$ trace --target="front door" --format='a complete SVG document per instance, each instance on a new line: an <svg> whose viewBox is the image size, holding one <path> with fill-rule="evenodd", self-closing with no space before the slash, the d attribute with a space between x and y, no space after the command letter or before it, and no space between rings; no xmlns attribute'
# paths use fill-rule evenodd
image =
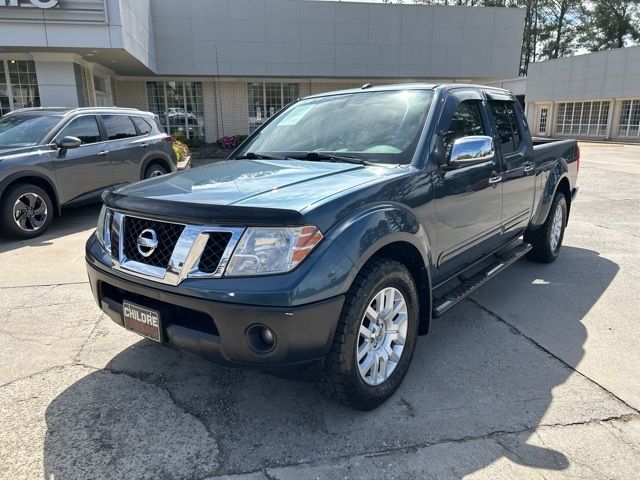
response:
<svg viewBox="0 0 640 480"><path fill-rule="evenodd" d="M546 104L544 105L536 105L536 113L535 117L536 121L536 126L535 128L537 136L549 136L549 118L550 106Z"/></svg>
<svg viewBox="0 0 640 480"><path fill-rule="evenodd" d="M437 267L435 281L442 280L468 263L488 253L498 245L501 228L502 185L498 180L501 169L498 158L495 157L483 163L450 170L442 167L436 183L435 211L436 221L436 242L434 259ZM466 136L491 134L485 101L478 91L471 90L459 90L447 97L439 125L443 163L447 161L455 140Z"/></svg>
<svg viewBox="0 0 640 480"><path fill-rule="evenodd" d="M76 200L82 200L87 197L98 196L103 188L113 184L112 169L107 146L103 141L96 117L92 115L82 115L71 120L55 137L56 141L66 136L78 137L82 143L78 148L63 150L53 150L51 154L54 163L56 175L61 192L62 203L66 203Z"/></svg>

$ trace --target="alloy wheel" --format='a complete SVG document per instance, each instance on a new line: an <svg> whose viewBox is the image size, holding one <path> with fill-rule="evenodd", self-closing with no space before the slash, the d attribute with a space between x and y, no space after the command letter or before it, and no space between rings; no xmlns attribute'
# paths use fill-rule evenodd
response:
<svg viewBox="0 0 640 480"><path fill-rule="evenodd" d="M552 252L556 252L559 246L560 240L562 233L562 229L564 221L563 216L563 211L562 204L558 202L554 215L551 228L551 233L550 244Z"/></svg>
<svg viewBox="0 0 640 480"><path fill-rule="evenodd" d="M360 375L366 383L373 386L382 384L390 377L400 361L404 349L408 326L408 308L404 297L398 289L388 286L377 293L373 298L367 308L360 325L357 343L356 358Z"/></svg>
<svg viewBox="0 0 640 480"><path fill-rule="evenodd" d="M44 199L40 195L30 192L20 195L16 201L13 208L13 217L16 224L21 230L28 232L34 232L40 229L45 223L47 219L48 213L47 205Z"/></svg>

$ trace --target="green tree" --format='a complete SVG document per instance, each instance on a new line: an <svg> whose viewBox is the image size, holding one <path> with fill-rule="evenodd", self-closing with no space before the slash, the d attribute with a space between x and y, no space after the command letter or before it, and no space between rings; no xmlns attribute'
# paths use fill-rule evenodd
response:
<svg viewBox="0 0 640 480"><path fill-rule="evenodd" d="M591 51L597 51L623 47L629 44L636 43L640 38L640 6L638 0L601 0L596 2L589 2L582 6L581 12L580 43Z"/></svg>
<svg viewBox="0 0 640 480"><path fill-rule="evenodd" d="M541 0L539 8L541 9L540 16L542 21L538 37L541 44L541 57L553 59L568 56L575 52L576 48L577 23L579 18L580 7L583 2L579 0Z"/></svg>

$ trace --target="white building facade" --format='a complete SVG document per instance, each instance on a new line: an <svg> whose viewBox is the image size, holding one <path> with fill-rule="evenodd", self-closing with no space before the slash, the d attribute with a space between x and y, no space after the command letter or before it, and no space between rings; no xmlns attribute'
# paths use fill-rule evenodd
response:
<svg viewBox="0 0 640 480"><path fill-rule="evenodd" d="M248 134L288 102L306 95L370 83L393 83L410 81L484 83L517 76L524 17L523 10L512 8L481 8L291 0L0 0L0 113L27 106L70 106L115 105L157 112L166 128L174 135L211 141L226 135Z"/></svg>
<svg viewBox="0 0 640 480"><path fill-rule="evenodd" d="M527 117L534 135L590 139L628 141L640 141L640 46L612 50L530 64L526 84Z"/></svg>

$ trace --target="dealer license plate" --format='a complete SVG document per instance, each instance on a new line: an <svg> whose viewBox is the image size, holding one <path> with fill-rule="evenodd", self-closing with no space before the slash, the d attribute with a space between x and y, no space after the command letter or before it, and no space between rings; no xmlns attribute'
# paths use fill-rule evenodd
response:
<svg viewBox="0 0 640 480"><path fill-rule="evenodd" d="M158 311L153 310L125 301L123 303L124 324L125 328L139 334L156 341L161 342L161 330L160 315Z"/></svg>

